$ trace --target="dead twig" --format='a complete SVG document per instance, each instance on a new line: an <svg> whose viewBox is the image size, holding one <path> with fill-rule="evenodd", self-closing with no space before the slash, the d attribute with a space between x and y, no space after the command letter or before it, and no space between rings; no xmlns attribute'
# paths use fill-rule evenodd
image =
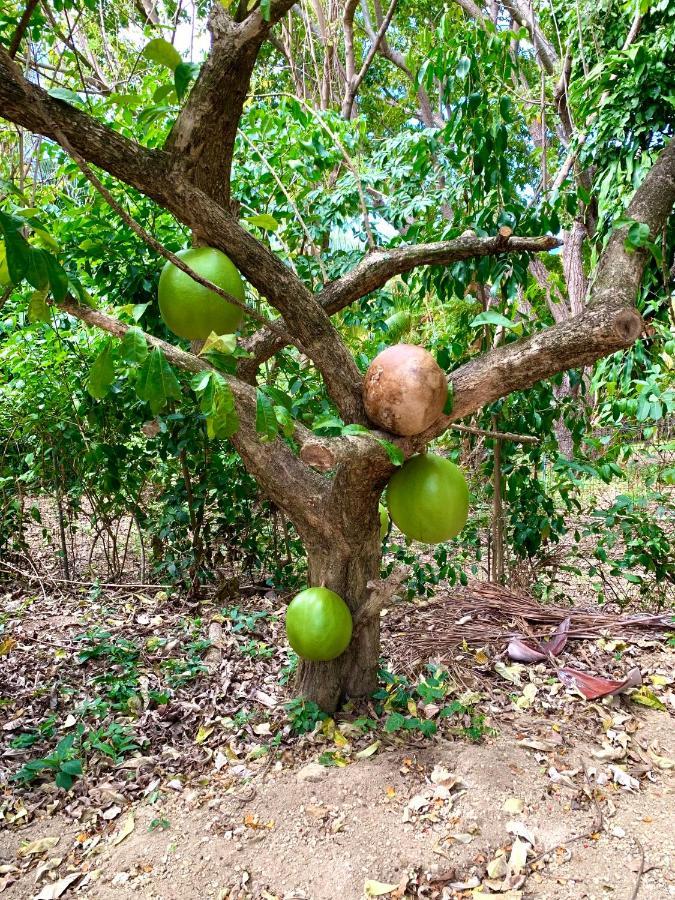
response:
<svg viewBox="0 0 675 900"><path fill-rule="evenodd" d="M636 900L639 892L642 877L644 873L645 855L644 848L640 841L634 836L634 840L637 845L640 852L640 861L635 884L629 900Z"/></svg>

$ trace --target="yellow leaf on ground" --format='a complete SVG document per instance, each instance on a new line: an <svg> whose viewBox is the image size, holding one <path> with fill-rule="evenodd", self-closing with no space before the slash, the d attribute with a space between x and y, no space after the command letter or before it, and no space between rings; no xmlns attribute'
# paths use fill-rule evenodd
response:
<svg viewBox="0 0 675 900"><path fill-rule="evenodd" d="M195 738L195 743L200 744L204 743L213 732L215 727L214 725L205 726L203 725L198 728L197 734Z"/></svg>
<svg viewBox="0 0 675 900"><path fill-rule="evenodd" d="M631 700L647 707L663 711L666 711L666 706L651 690L644 686L632 694L630 698Z"/></svg>
<svg viewBox="0 0 675 900"><path fill-rule="evenodd" d="M360 751L355 754L355 758L362 759L370 757L374 755L377 751L381 744L381 740L378 740L373 743L364 749Z"/></svg>
<svg viewBox="0 0 675 900"><path fill-rule="evenodd" d="M24 844L19 848L18 856L22 858L43 853L57 845L61 836L48 836L43 838Z"/></svg>
<svg viewBox="0 0 675 900"><path fill-rule="evenodd" d="M8 655L16 644L15 638L8 637L1 641L0 642L0 657L3 656Z"/></svg>
<svg viewBox="0 0 675 900"><path fill-rule="evenodd" d="M381 896L391 893L396 890L400 886L397 884L388 884L373 880L367 879L364 886L364 892L366 898Z"/></svg>
<svg viewBox="0 0 675 900"><path fill-rule="evenodd" d="M503 811L510 814L520 814L523 810L524 806L524 802L522 799L514 797L508 797L505 801L502 807Z"/></svg>
<svg viewBox="0 0 675 900"><path fill-rule="evenodd" d="M333 739L336 746L341 747L349 746L349 741L339 732L341 731L336 730Z"/></svg>
<svg viewBox="0 0 675 900"><path fill-rule="evenodd" d="M124 840L134 831L135 825L135 821L133 813L130 813L124 821L110 843L114 846L119 844Z"/></svg>

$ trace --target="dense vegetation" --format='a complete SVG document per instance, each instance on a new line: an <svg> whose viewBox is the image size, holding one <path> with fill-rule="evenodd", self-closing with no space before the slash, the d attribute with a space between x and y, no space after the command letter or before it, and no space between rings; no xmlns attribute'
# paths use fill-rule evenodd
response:
<svg viewBox="0 0 675 900"><path fill-rule="evenodd" d="M348 4L351 20L332 4L298 5L285 15L267 0L260 15L280 20L260 51L234 144L230 206L243 227L314 291L349 272L369 249L445 241L471 235L559 236L563 248L544 254L505 252L408 269L336 313L332 319L362 373L378 350L402 340L426 346L448 374L482 353L582 315L603 251L618 228L627 254L647 254L636 303L645 328L633 345L490 402L460 421L474 431L446 430L436 445L468 471L474 514L460 537L424 556L391 533L385 545L384 571L400 560L411 564L410 590L429 592L438 581L491 576L551 596L577 584L591 585L601 603L671 603L675 568L672 545L674 369L673 217L656 232L624 212L673 132L675 9L668 2L542 4L534 21L517 3L488 3L482 12L473 3L393 2L391 25L379 3ZM65 579L158 580L197 598L205 592L230 590L232 577L291 589L307 582L304 549L288 513L262 492L228 439L237 431L237 411L224 381L179 370L149 348L141 331L177 344L158 314L157 285L163 261L127 216L173 253L191 244L190 229L152 198L97 168L106 197L67 147L7 122L0 126L0 544L5 574L33 571L36 535L50 544ZM209 4L197 3L195 15L167 0L148 18L144 4L62 0L38 5L26 20L23 4L6 3L0 16L0 42L30 79L56 98L150 149L163 147L181 109L187 109L208 43L204 30ZM309 353L289 347L266 359L257 373L255 426L261 443L285 442L297 451L297 424L321 437L358 436L361 427L340 413ZM227 375L246 362L246 341L260 326L248 316L237 348L225 340L209 348L208 360ZM84 324L72 305L106 310L133 329L121 342ZM264 294L249 284L247 303L266 319L277 315ZM388 456L398 463L399 445L385 441ZM92 553L81 552L83 530Z"/></svg>

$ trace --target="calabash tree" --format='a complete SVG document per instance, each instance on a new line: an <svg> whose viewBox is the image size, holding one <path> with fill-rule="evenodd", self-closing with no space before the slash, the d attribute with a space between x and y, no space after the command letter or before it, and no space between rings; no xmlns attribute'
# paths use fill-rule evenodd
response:
<svg viewBox="0 0 675 900"><path fill-rule="evenodd" d="M134 127L113 127L58 92L54 97L32 79L27 54L17 63L36 5L30 2L16 17L15 29L0 53L0 116L62 148L127 225L158 253L158 265L168 258L189 276L192 271L135 222L108 186L108 176L151 200L189 230L193 244L223 251L276 315L267 317L250 304L245 311L261 327L239 344L246 354L237 358L236 370L217 363L228 342L216 343L207 356L196 343L189 351L131 326L96 307L61 266L55 254L25 241L30 219L1 214L9 277L16 284L27 278L37 291L36 305L48 303L121 340L126 359L145 359L146 399L157 410L178 390L171 366L191 373L212 437L229 439L262 490L292 520L307 550L309 584L324 586L346 600L355 623L349 647L334 661L300 663L296 690L331 711L345 695L364 696L375 688L379 651L379 613L395 585L379 581L381 552L378 500L400 462L420 452L453 423L506 395L630 346L642 334L643 324L635 303L652 242L664 227L675 201L675 142L665 143L603 249L587 287L576 226L563 236L573 304L552 325L468 359L448 374L449 400L444 412L422 433L401 437L378 429L365 413L362 372L333 318L405 273L484 259L532 259L561 245L559 234L518 235L506 224L487 235L471 232L444 241L413 243L404 224L394 238L384 238L366 222L368 249L356 266L314 288L247 227L232 189L235 142L256 66L273 47L306 97L314 91L322 109L336 108L347 121L358 113L359 98L373 65L393 65L416 100L418 119L431 129L446 121L430 98L439 74L417 76L391 39L397 0L385 11L362 4L362 29L354 28L359 5L353 0L314 21L290 0L267 0L251 7L214 2L209 12L210 51L190 89L193 68L171 56L171 46L160 40L151 52L173 68L182 106L164 144L149 146L131 136ZM297 421L266 427L270 406L262 389L261 366L290 346L315 368L344 427L337 437L319 437ZM565 101L570 62L553 48L530 10L509 1L502 10L529 35L534 51L530 64L563 85L556 98L559 121L556 130L569 145L573 136ZM325 56L312 86L302 85L305 55L311 33ZM467 17L487 28L491 13L468 0L460 2ZM447 178L440 150L430 169L441 192ZM575 154L561 166L562 177L591 178L575 168ZM97 360L100 380L110 380L110 359ZM471 164L476 178L484 166L477 153ZM330 37L338 28L342 58ZM270 99L268 116L281 115ZM359 33L366 36L359 56Z"/></svg>

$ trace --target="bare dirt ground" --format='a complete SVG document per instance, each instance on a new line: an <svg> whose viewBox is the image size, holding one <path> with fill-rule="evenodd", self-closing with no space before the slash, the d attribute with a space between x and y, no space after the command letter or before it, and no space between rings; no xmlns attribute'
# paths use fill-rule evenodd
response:
<svg viewBox="0 0 675 900"><path fill-rule="evenodd" d="M141 897L156 900L355 900L372 897L442 900L664 900L675 895L675 654L672 631L588 629L582 611L571 611L576 626L559 662L618 682L639 668L642 688L591 702L560 681L551 660L527 666L509 661L504 651L513 630L548 634L556 615L545 624L505 605L485 619L416 601L383 622L383 657L380 688L370 701L345 707L333 720L291 710L293 660L283 637L284 598L271 591L224 604L215 597L196 606L150 586L110 589L96 585L67 588L49 580L30 591L23 582L0 591L0 900L51 900L81 896L107 900ZM76 766L69 791L57 786L53 767L17 780L36 761L52 758L61 740L74 738L63 760ZM412 659L413 634L418 646L446 647L443 657ZM457 594L439 586L439 603Z"/></svg>
<svg viewBox="0 0 675 900"><path fill-rule="evenodd" d="M28 871L17 871L3 892L6 898L51 897L59 894L40 891L46 862L60 860L59 873L75 873L71 892L105 900L141 897L175 900L198 898L295 898L360 900L363 896L406 896L483 897L599 900L603 898L657 900L675 896L675 793L672 778L666 770L630 790L612 781L599 788L595 774L599 766L594 744L566 742L555 751L539 751L519 745L519 732L512 724L480 746L443 740L426 741L424 747L395 747L342 768L261 763L247 785L228 788L226 777L206 785L164 786L156 802L140 801L107 822L77 823L61 815L39 817L27 827L6 829L0 837L0 861L5 871L21 863L22 846L47 837L59 840L50 848L34 854ZM672 719L660 712L640 712L635 740L645 745L673 743ZM528 848L529 862L510 882L518 887L493 894L485 884L487 872L498 873L493 885L500 886L515 844ZM549 769L556 767L564 775L553 781Z"/></svg>

